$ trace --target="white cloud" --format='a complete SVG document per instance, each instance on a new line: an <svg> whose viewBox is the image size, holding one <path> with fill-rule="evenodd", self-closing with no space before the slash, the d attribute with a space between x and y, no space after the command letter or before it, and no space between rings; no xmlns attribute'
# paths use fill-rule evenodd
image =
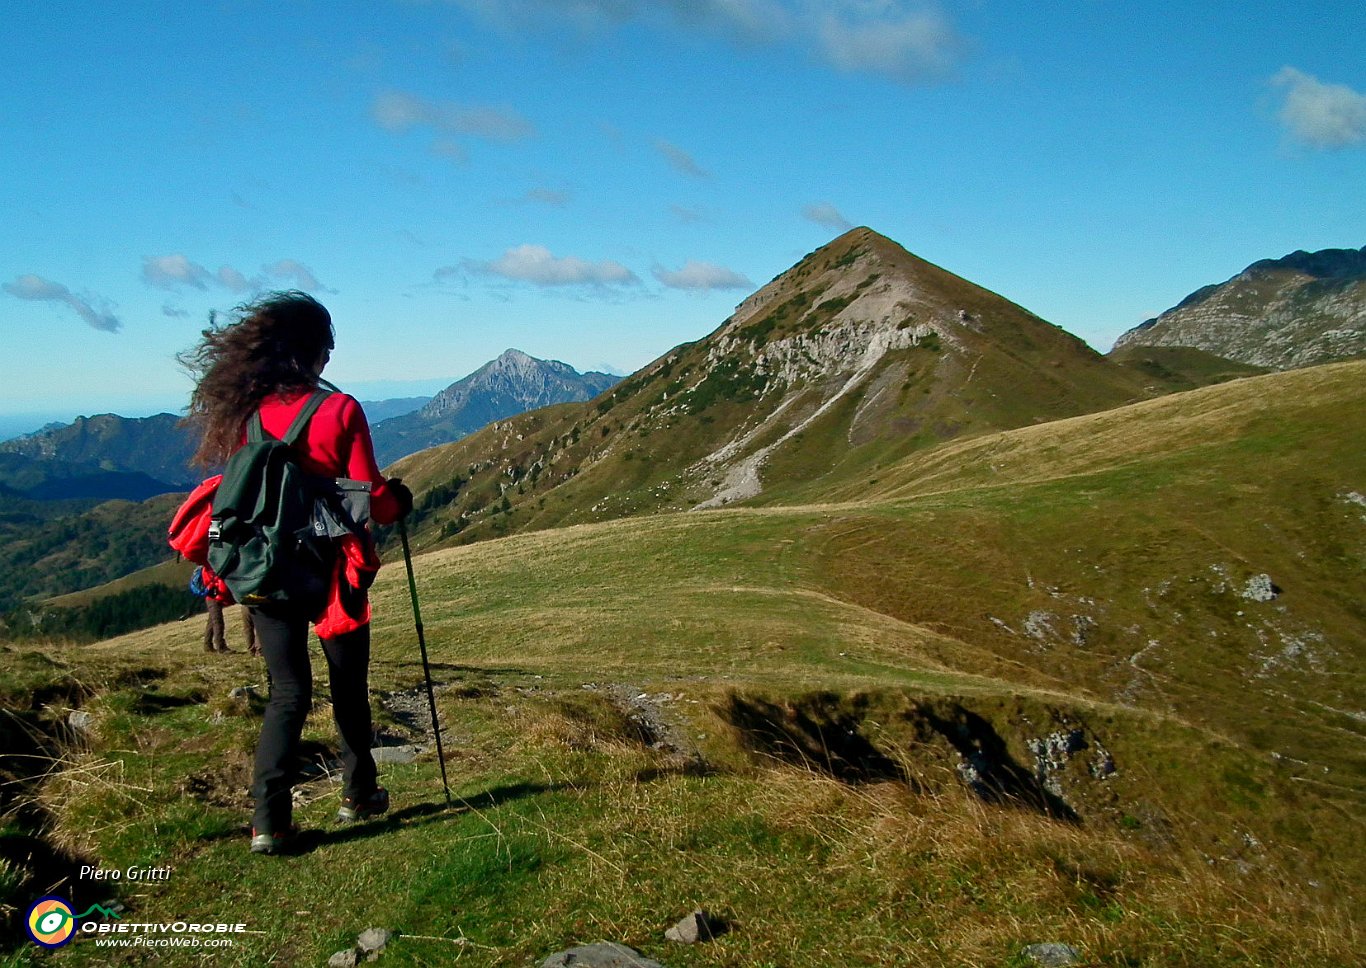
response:
<svg viewBox="0 0 1366 968"><path fill-rule="evenodd" d="M655 148L677 171L688 176L698 178L707 178L711 177L709 172L701 167L688 152L672 143L661 139L656 139L654 143Z"/></svg>
<svg viewBox="0 0 1366 968"><path fill-rule="evenodd" d="M860 5L844 4L844 11L823 14L819 20L815 36L818 52L828 63L844 71L878 74L907 84L943 77L949 73L961 57L963 42L943 13L932 6L902 10L903 4L877 3Z"/></svg>
<svg viewBox="0 0 1366 968"><path fill-rule="evenodd" d="M671 271L659 266L654 267L653 274L658 281L669 288L703 291L733 289L753 289L754 285L747 277L730 269L710 263L689 260L678 271Z"/></svg>
<svg viewBox="0 0 1366 968"><path fill-rule="evenodd" d="M747 43L771 42L790 35L796 25L793 12L776 0L671 0L668 4L678 22L684 26L713 30Z"/></svg>
<svg viewBox="0 0 1366 968"><path fill-rule="evenodd" d="M1273 85L1285 89L1286 93L1278 118L1294 138L1312 147L1333 150L1366 142L1366 96L1344 85L1326 83L1287 65L1271 79Z"/></svg>
<svg viewBox="0 0 1366 968"><path fill-rule="evenodd" d="M216 276L219 283L226 288L234 292L244 292L260 284L247 279L242 273L230 266L224 265L219 268Z"/></svg>
<svg viewBox="0 0 1366 968"><path fill-rule="evenodd" d="M282 259L270 265L262 266L261 274L250 278L230 265L223 265L214 273L180 253L156 257L144 257L141 277L151 286L176 293L187 287L203 291L215 286L236 294L263 291L275 279L293 282L303 290L333 292L320 282L309 267L294 259Z"/></svg>
<svg viewBox="0 0 1366 968"><path fill-rule="evenodd" d="M544 287L584 285L594 286L633 285L640 283L638 277L623 265L611 260L592 262L574 257L556 257L544 246L527 244L508 250L497 259L490 261L465 260L462 264L464 270ZM441 280L459 272L452 266L437 270L436 277Z"/></svg>
<svg viewBox="0 0 1366 968"><path fill-rule="evenodd" d="M459 5L503 29L561 31L567 27L584 35L600 34L632 21L642 21L653 26L716 34L743 45L782 45L792 47L840 70L880 75L902 83L921 83L946 77L961 59L967 46L936 0L454 0Z"/></svg>
<svg viewBox="0 0 1366 968"><path fill-rule="evenodd" d="M372 117L382 128L397 133L420 127L429 127L446 134L470 136L497 142L513 142L533 137L537 134L534 125L511 108L484 106L467 107L450 102L429 100L404 92L393 91L379 94L372 105Z"/></svg>
<svg viewBox="0 0 1366 968"><path fill-rule="evenodd" d="M163 256L143 258L142 279L153 287L179 293L184 287L205 291L212 285L220 286L234 293L241 293L260 288L265 284L262 278L250 279L232 266L222 265L216 273L193 261L183 254L175 253Z"/></svg>
<svg viewBox="0 0 1366 968"><path fill-rule="evenodd" d="M336 292L322 285L309 267L293 259L283 259L271 265L263 266L261 270L269 276L276 278L295 281L300 289L307 291L313 291Z"/></svg>
<svg viewBox="0 0 1366 968"><path fill-rule="evenodd" d="M824 227L841 232L847 231L853 227L852 223L841 214L835 206L827 202L806 205L802 210L802 214L806 219Z"/></svg>
<svg viewBox="0 0 1366 968"><path fill-rule="evenodd" d="M143 261L142 276L145 282L155 287L171 291L178 291L183 285L202 290L206 290L210 282L216 281L214 275L203 266L193 262L182 254L172 254L158 257L145 257Z"/></svg>
<svg viewBox="0 0 1366 968"><path fill-rule="evenodd" d="M64 285L33 274L26 274L18 277L12 282L3 285L4 291L17 298L34 301L49 301L64 304L71 309L92 328L107 332L118 332L122 326L121 321L107 308L96 309L92 301L97 300L104 306L108 305L107 300L97 297L75 295Z"/></svg>

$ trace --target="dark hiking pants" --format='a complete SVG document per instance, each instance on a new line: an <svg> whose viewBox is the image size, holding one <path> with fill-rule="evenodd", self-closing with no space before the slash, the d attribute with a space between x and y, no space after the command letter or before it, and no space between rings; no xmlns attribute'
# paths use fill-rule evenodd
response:
<svg viewBox="0 0 1366 968"><path fill-rule="evenodd" d="M256 833L278 833L287 829L292 821L291 791L297 775L300 736L312 702L312 676L308 645L309 621L284 611L252 609L252 618L271 682L271 686L256 754L252 793L256 803L253 822ZM362 800L376 791L376 767L371 753L372 727L367 678L370 649L369 625L322 643L328 669L334 719L338 730L343 764L343 796Z"/></svg>

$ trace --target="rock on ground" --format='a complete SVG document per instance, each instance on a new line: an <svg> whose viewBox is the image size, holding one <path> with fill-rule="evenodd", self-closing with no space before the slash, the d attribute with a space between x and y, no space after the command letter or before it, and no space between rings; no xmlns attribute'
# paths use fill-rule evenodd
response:
<svg viewBox="0 0 1366 968"><path fill-rule="evenodd" d="M661 964L645 957L631 948L611 942L599 942L591 945L581 946L551 955L541 963L541 968L664 968Z"/></svg>
<svg viewBox="0 0 1366 968"><path fill-rule="evenodd" d="M1074 948L1069 945L1060 943L1043 943L1026 946L1021 953L1026 957L1044 968L1064 968L1079 962L1081 958L1080 953Z"/></svg>
<svg viewBox="0 0 1366 968"><path fill-rule="evenodd" d="M666 939L678 943L689 944L712 940L724 933L728 927L725 922L703 909L697 909L665 932Z"/></svg>
<svg viewBox="0 0 1366 968"><path fill-rule="evenodd" d="M374 961L385 948L392 935L387 929L372 927L361 933L357 940L357 947L359 951L367 955L369 960Z"/></svg>

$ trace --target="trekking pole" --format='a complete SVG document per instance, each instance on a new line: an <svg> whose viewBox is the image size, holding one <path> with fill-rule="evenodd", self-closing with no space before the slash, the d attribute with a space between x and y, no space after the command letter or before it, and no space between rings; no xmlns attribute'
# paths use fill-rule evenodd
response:
<svg viewBox="0 0 1366 968"><path fill-rule="evenodd" d="M397 522L403 550L418 640L423 666L432 724L441 771L447 808L452 805L444 758L427 650L425 644L424 630L421 617L413 567L405 521L401 516Z"/></svg>

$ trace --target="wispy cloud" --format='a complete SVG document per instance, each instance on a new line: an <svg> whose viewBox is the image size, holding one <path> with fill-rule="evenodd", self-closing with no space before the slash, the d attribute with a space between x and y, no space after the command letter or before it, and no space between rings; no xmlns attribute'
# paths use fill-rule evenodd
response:
<svg viewBox="0 0 1366 968"><path fill-rule="evenodd" d="M245 292L260 285L260 283L249 280L240 272L230 266L225 265L220 267L216 275L217 281L226 288L235 293Z"/></svg>
<svg viewBox="0 0 1366 968"><path fill-rule="evenodd" d="M702 291L738 289L753 289L754 285L746 276L728 268L711 263L689 260L678 270L674 271L668 270L661 266L655 266L652 271L655 278L666 287L685 290Z"/></svg>
<svg viewBox="0 0 1366 968"><path fill-rule="evenodd" d="M400 133L417 128L429 128L440 134L473 137L492 142L510 143L534 137L537 132L533 124L513 109L506 107L482 106L466 106L447 101L430 100L407 92L392 91L379 94L372 103L371 116L385 130Z"/></svg>
<svg viewBox="0 0 1366 968"><path fill-rule="evenodd" d="M322 284L310 268L302 263L292 259L283 259L273 264L262 266L262 271L272 278L295 282L300 289L308 291L336 292Z"/></svg>
<svg viewBox="0 0 1366 968"><path fill-rule="evenodd" d="M600 34L635 20L658 26L712 34L742 45L784 45L803 51L816 60L843 71L871 74L908 84L934 81L949 75L962 60L968 46L951 20L935 0L453 0L456 4L505 29L575 30L585 36Z"/></svg>
<svg viewBox="0 0 1366 968"><path fill-rule="evenodd" d="M534 188L527 192L524 197L525 201L541 204L553 207L565 207L570 203L572 196L568 191L545 188Z"/></svg>
<svg viewBox="0 0 1366 968"><path fill-rule="evenodd" d="M447 267L437 270L435 275L438 280L445 279L462 272L499 277L510 281L527 283L540 287L579 286L618 286L639 284L639 278L622 264L609 260L593 262L570 256L556 257L547 247L527 244L507 250L501 257L490 261L464 260L459 267Z"/></svg>
<svg viewBox="0 0 1366 968"><path fill-rule="evenodd" d="M122 323L107 307L109 302L101 297L75 295L66 285L32 274L18 276L13 282L3 284L4 291L17 298L34 301L49 301L66 305L91 327L97 330L108 332L118 332L122 327ZM101 308L96 308L95 302L101 303Z"/></svg>
<svg viewBox="0 0 1366 968"><path fill-rule="evenodd" d="M205 291L211 282L215 281L214 275L203 266L193 262L181 253L155 257L144 257L142 271L143 280L154 287L171 291L177 291L186 286Z"/></svg>
<svg viewBox="0 0 1366 968"><path fill-rule="evenodd" d="M853 227L852 223L842 215L834 205L827 202L806 205L802 210L803 217L826 228L841 232L847 231Z"/></svg>
<svg viewBox="0 0 1366 968"><path fill-rule="evenodd" d="M459 142L453 138L447 137L442 137L434 140L429 149L433 155L446 158L458 164L465 164L469 158L467 149Z"/></svg>
<svg viewBox="0 0 1366 968"><path fill-rule="evenodd" d="M1366 96L1344 85L1327 83L1287 65L1271 79L1272 85L1285 90L1285 98L1278 117L1293 138L1311 147L1330 150L1341 149L1366 142Z"/></svg>
<svg viewBox="0 0 1366 968"><path fill-rule="evenodd" d="M170 318L188 318L191 314L189 311L166 303L162 308L163 315Z"/></svg>
<svg viewBox="0 0 1366 968"><path fill-rule="evenodd" d="M689 153L675 144L662 139L655 139L653 146L668 162L674 169L687 176L702 179L711 177L711 173L701 167Z"/></svg>
<svg viewBox="0 0 1366 968"><path fill-rule="evenodd" d="M818 53L826 61L840 70L880 75L904 83L913 83L938 79L948 75L961 59L964 43L949 20L938 8L922 6L907 9L905 4L887 3L833 5L836 9L820 16L815 31Z"/></svg>
<svg viewBox="0 0 1366 968"><path fill-rule="evenodd" d="M212 286L224 289L235 294L260 291L269 286L272 279L294 282L299 288L312 291L331 291L321 284L311 269L297 260L285 259L261 267L261 274L250 278L232 266L223 265L215 273L180 253L143 258L142 279L153 287L173 292L180 292L187 288L206 291Z"/></svg>

